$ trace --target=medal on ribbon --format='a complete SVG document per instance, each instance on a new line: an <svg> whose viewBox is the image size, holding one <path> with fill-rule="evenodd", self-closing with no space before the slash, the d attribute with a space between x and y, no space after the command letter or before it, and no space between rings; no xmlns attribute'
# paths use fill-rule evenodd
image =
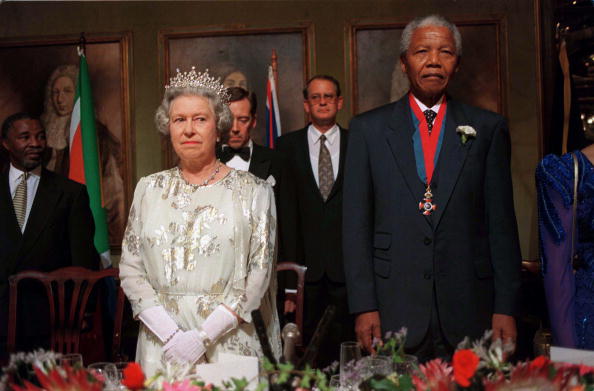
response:
<svg viewBox="0 0 594 391"><path fill-rule="evenodd" d="M433 130L430 134L426 118L412 95L409 92L409 103L413 113L413 122L417 131L413 137L414 149L418 175L425 185L425 191L423 197L419 203L419 211L424 215L429 216L438 208L433 199L434 198L431 187L431 183L435 167L441 146L444 132L442 130L447 107L445 95L443 99L433 125Z"/></svg>
<svg viewBox="0 0 594 391"><path fill-rule="evenodd" d="M428 185L424 194L424 197L420 203L419 201L419 209L423 215L431 215L431 214L437 207L438 206L433 203L433 195L431 191L430 185Z"/></svg>

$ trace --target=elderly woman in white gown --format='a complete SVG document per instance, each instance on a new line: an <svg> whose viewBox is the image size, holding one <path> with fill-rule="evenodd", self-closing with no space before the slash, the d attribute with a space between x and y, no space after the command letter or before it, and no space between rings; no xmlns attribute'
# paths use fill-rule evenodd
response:
<svg viewBox="0 0 594 391"><path fill-rule="evenodd" d="M150 376L161 368L165 360L181 363L218 362L221 353L262 357L262 350L251 319L251 311L260 308L267 327L269 340L274 354L280 356L280 335L275 303L276 280L274 270L276 215L273 191L270 185L247 172L233 170L215 159L215 145L222 133L228 131L232 122L232 116L227 105L228 97L223 86L205 73L197 73L193 70L186 73L178 73L165 88L165 96L156 114L157 126L162 133L170 135L172 145L180 160L177 167L142 178L137 185L122 246L120 273L123 288L132 305L134 315L141 320L136 359Z"/></svg>

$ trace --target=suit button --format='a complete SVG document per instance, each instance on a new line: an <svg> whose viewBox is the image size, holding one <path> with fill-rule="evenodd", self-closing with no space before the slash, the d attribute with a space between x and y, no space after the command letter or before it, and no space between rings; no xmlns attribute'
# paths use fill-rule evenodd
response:
<svg viewBox="0 0 594 391"><path fill-rule="evenodd" d="M428 237L425 237L423 243L424 241L424 244L428 246L429 245L432 243L432 239Z"/></svg>
<svg viewBox="0 0 594 391"><path fill-rule="evenodd" d="M432 273L428 272L425 272L424 275L424 279L429 280L432 278Z"/></svg>

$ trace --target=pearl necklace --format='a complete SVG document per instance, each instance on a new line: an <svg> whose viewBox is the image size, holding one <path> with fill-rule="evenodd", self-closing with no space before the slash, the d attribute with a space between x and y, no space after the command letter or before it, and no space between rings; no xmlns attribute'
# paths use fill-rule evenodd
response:
<svg viewBox="0 0 594 391"><path fill-rule="evenodd" d="M201 187L205 186L214 179L219 172L223 164L217 159L218 164L212 173L209 178L206 179L203 183L199 184L194 184L193 186L197 187ZM181 173L181 169L180 167L180 171Z"/></svg>

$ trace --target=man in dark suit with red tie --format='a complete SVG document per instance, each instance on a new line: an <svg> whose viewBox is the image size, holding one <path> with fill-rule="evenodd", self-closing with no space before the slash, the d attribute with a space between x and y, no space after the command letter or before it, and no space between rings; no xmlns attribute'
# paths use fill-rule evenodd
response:
<svg viewBox="0 0 594 391"><path fill-rule="evenodd" d="M279 213L282 223L280 237L283 259L307 265L305 293L304 324L304 342L308 343L327 306L334 305L337 311L328 333L320 348L317 366L325 366L338 359L340 342L353 338L353 320L348 312L343 264L342 242L341 235L344 164L348 132L336 123L336 117L343 104L339 83L335 78L325 75L316 75L308 81L304 90L304 108L312 122L304 128L284 135L278 140L278 150L284 154L288 162L289 173L288 179L281 188L281 205Z"/></svg>
<svg viewBox="0 0 594 391"><path fill-rule="evenodd" d="M81 266L93 269L99 269L99 257L93 244L94 226L86 187L43 168L41 164L46 146L45 131L37 118L25 113L17 113L7 118L2 125L2 145L8 152L10 159L9 168L0 174L0 349L6 342L8 311L8 277L21 271L32 270L47 272L66 266ZM42 346L48 347L49 325L48 303L43 287L30 281L19 284L19 312L17 338L17 349L28 350Z"/></svg>
<svg viewBox="0 0 594 391"><path fill-rule="evenodd" d="M407 349L424 361L434 357L448 357L459 342L466 336L477 339L487 329L493 329L494 337L514 342L516 336L515 315L520 279L520 251L514 210L510 166L510 139L506 121L500 115L461 103L445 94L450 79L458 69L462 47L460 34L457 27L438 15L413 20L403 31L400 48L401 67L410 80L410 92L398 101L359 115L352 120L346 163L344 191L344 252L350 310L356 315L356 336L368 350L372 350L372 339L387 331L408 327Z"/></svg>

